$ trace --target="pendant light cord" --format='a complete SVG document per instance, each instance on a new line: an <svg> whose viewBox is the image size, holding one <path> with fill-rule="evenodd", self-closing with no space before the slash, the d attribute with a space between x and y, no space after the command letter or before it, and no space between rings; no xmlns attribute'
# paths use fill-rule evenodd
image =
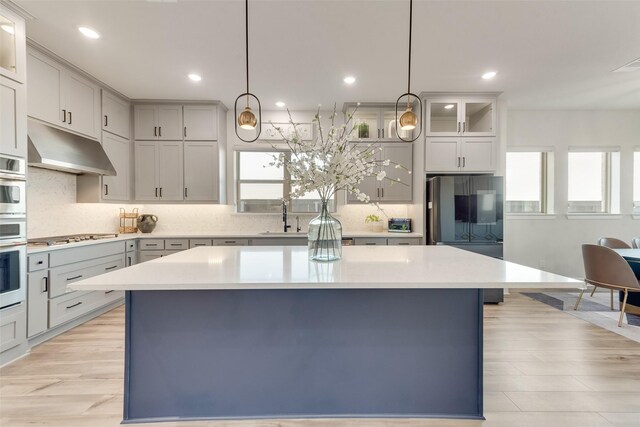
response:
<svg viewBox="0 0 640 427"><path fill-rule="evenodd" d="M247 107L249 107L249 94L248 96L249 90L249 49L248 34L249 36L248 29L248 0L245 0L245 30L246 52L246 77Z"/></svg>
<svg viewBox="0 0 640 427"><path fill-rule="evenodd" d="M410 11L409 34L409 45L408 68L408 86L407 93L411 92L410 88L411 76L411 68L412 48L411 50L412 44L412 8L413 0L410 0ZM411 97L407 96L407 107L409 107L410 103L410 98Z"/></svg>

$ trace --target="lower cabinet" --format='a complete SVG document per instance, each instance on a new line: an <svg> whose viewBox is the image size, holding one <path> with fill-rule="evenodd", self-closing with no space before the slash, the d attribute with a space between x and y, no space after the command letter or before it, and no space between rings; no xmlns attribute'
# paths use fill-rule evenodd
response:
<svg viewBox="0 0 640 427"><path fill-rule="evenodd" d="M163 255L164 257L164 250L140 250L138 258L138 262L141 263L162 257Z"/></svg>
<svg viewBox="0 0 640 427"><path fill-rule="evenodd" d="M405 237L391 238L375 237L357 237L353 239L355 245L421 245L421 238Z"/></svg>
<svg viewBox="0 0 640 427"><path fill-rule="evenodd" d="M32 272L28 275L27 294L28 307L27 318L27 337L31 337L39 334L47 330L48 325L49 277L49 270Z"/></svg>
<svg viewBox="0 0 640 427"><path fill-rule="evenodd" d="M10 350L24 343L26 335L26 320L24 303L20 303L20 304L0 310L0 353Z"/></svg>

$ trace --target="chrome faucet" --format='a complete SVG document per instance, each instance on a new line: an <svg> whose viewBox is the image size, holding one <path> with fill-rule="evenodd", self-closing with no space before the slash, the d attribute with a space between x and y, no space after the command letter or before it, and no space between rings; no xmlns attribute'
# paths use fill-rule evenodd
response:
<svg viewBox="0 0 640 427"><path fill-rule="evenodd" d="M283 218L284 228L284 232L288 232L288 229L291 228L291 225L288 225L287 222L287 209L286 202L283 201L282 206Z"/></svg>

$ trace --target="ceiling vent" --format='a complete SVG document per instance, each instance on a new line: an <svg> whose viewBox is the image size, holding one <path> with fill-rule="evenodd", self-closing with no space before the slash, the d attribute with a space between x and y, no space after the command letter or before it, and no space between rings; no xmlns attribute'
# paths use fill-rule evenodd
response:
<svg viewBox="0 0 640 427"><path fill-rule="evenodd" d="M612 71L614 72L627 72L636 71L640 70L640 58L637 58L629 63L615 70Z"/></svg>

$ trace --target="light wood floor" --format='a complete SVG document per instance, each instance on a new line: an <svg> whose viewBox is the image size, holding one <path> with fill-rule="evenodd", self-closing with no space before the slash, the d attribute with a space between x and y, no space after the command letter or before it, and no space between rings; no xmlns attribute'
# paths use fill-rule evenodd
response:
<svg viewBox="0 0 640 427"><path fill-rule="evenodd" d="M485 421L407 420L295 420L233 421L148 424L143 426L242 427L322 427L337 426L406 427L493 426L516 427L583 427L640 426L640 344L585 322L521 295L511 294L501 306L485 306ZM33 349L30 355L0 370L0 426L114 427L119 425L122 413L123 361L123 309L119 308Z"/></svg>

